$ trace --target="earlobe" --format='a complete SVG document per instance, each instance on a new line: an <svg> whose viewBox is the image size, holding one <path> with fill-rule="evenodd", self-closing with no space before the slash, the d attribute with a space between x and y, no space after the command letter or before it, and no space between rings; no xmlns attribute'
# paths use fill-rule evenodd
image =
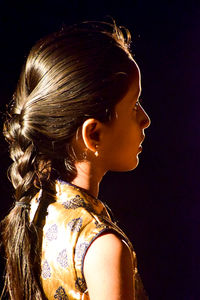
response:
<svg viewBox="0 0 200 300"><path fill-rule="evenodd" d="M92 152L96 153L97 149L97 145L99 145L101 136L101 122L95 119L88 119L83 123L82 128L82 137L85 145L87 149L91 150Z"/></svg>

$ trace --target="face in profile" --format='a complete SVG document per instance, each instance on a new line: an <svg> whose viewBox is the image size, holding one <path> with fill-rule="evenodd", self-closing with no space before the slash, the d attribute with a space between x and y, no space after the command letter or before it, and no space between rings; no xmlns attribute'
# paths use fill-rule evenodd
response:
<svg viewBox="0 0 200 300"><path fill-rule="evenodd" d="M126 171L131 170L137 167L139 160L138 156L142 149L142 143L145 137L144 131L150 124L150 120L147 114L142 107L139 101L141 91L141 87L140 74L139 68L137 68L137 71L128 91L122 99L115 107L115 117L109 124L104 125L107 126L106 130L106 134L104 137L104 146L103 153L104 151L105 164L108 170L115 171Z"/></svg>

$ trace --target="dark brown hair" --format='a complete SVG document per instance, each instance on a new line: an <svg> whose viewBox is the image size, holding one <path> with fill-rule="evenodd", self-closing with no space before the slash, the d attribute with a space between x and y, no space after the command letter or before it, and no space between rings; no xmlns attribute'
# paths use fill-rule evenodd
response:
<svg viewBox="0 0 200 300"><path fill-rule="evenodd" d="M45 192L53 195L55 179L59 178L69 181L77 174L73 163L74 159L70 151L71 141L77 130L85 120L91 117L106 123L111 119L116 103L122 99L134 77L136 69L129 50L130 40L130 34L126 30L126 39L122 31L114 24L95 22L86 22L81 24L72 26L50 35L40 40L31 50L24 67L5 122L3 132L9 144L10 154L13 162L9 170L9 176L15 190L15 201L19 204L14 206L2 223L2 238L5 250L6 264L5 289L8 293L10 298L15 300L28 299L45 299L40 281L40 241L38 237L41 228L37 222L29 222L29 203L40 189L44 192L40 206L45 205Z"/></svg>

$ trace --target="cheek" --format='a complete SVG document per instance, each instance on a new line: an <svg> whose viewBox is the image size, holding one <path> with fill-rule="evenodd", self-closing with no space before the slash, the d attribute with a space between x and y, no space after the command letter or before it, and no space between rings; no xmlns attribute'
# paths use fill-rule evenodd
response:
<svg viewBox="0 0 200 300"><path fill-rule="evenodd" d="M139 145L141 141L141 137L140 139L141 134L139 130L135 130L135 128L129 128L129 130L121 130L117 132L117 135L114 131L113 133L109 140L109 144L104 148L105 150L103 155L103 159L106 166L109 170L114 171L129 171L135 169L137 166L139 161L138 158L139 149Z"/></svg>
<svg viewBox="0 0 200 300"><path fill-rule="evenodd" d="M104 153L109 155L114 156L121 154L127 154L137 148L138 149L139 144L141 141L141 130L137 122L131 119L131 120L124 119L123 122L119 122L116 127L110 128L109 128L105 137L104 142Z"/></svg>
<svg viewBox="0 0 200 300"><path fill-rule="evenodd" d="M138 142L141 138L141 131L139 127L134 124L130 124L128 128L127 126L127 130L125 130L121 136L121 143L128 147L132 146L132 147L136 146L136 147L138 146Z"/></svg>
<svg viewBox="0 0 200 300"><path fill-rule="evenodd" d="M111 140L110 147L110 153L111 157L115 158L118 157L118 159L123 160L127 160L132 159L136 156L141 139L140 137L141 135L140 131L135 129L136 128L128 128L130 129L121 131L117 136L113 136L113 139Z"/></svg>

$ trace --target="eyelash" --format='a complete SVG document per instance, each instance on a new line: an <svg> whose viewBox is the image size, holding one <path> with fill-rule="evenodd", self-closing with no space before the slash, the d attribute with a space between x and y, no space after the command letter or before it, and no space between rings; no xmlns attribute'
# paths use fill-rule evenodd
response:
<svg viewBox="0 0 200 300"><path fill-rule="evenodd" d="M136 102L134 107L133 110L138 111L139 107L141 104L141 99L138 99Z"/></svg>

